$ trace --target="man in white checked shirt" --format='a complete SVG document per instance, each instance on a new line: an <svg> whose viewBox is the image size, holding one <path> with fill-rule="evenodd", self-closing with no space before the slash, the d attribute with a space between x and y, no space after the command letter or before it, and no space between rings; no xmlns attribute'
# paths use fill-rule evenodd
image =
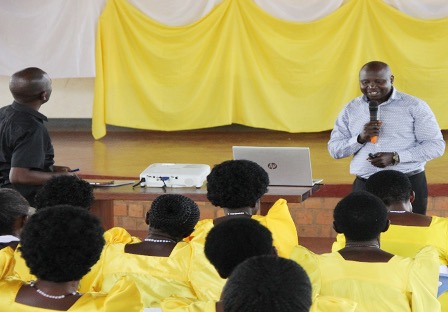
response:
<svg viewBox="0 0 448 312"><path fill-rule="evenodd" d="M379 61L372 61L362 67L359 74L360 88L363 95L354 99L345 106L336 120L328 145L328 150L333 158L338 159L353 156L350 166L350 173L356 176L353 186L353 191L365 189L365 181L371 175L382 170L393 169L405 173L409 178L416 196L413 206L413 213L426 214L428 192L424 168L427 161L442 156L445 149L445 142L435 117L429 106L422 100L407 94L400 92L393 87L394 78L388 65ZM374 106L378 108L376 120L372 120L369 109L370 102L376 102Z"/></svg>

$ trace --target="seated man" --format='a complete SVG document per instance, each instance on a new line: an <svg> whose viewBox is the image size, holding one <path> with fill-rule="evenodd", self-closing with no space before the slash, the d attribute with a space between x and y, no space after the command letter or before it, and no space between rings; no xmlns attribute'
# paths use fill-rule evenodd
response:
<svg viewBox="0 0 448 312"><path fill-rule="evenodd" d="M0 108L0 187L12 187L19 191L33 207L34 195L41 186L52 177L60 175L73 175L68 167L62 166L54 166L54 151L49 134L43 123L48 118L39 112L40 107L49 100L52 90L52 83L48 74L38 68L33 67L24 69L13 74L10 80L9 87L14 99L13 104Z"/></svg>
<svg viewBox="0 0 448 312"><path fill-rule="evenodd" d="M426 246L412 258L408 258L391 254L380 249L379 240L380 233L387 231L389 224L387 207L379 198L365 191L351 193L340 201L334 209L334 229L339 233L343 233L346 238L345 248L328 254L317 255L301 246L297 246L290 257L301 265L307 272L313 286L313 301L320 295L345 298L357 302L359 311L412 311L416 312L431 311L440 311L440 305L436 298L439 273L439 266L437 252L433 246Z"/></svg>
<svg viewBox="0 0 448 312"><path fill-rule="evenodd" d="M376 173L369 177L366 183L366 191L378 196L386 205L389 211L388 216L391 221L391 225L387 232L382 233L380 237L381 249L394 254L407 257L414 257L421 248L427 245L433 245L438 250L440 264L446 266L448 263L448 219L446 218L425 216L420 214L412 213L412 203L414 199L414 193L410 182L407 176L403 173L393 170L384 170ZM337 241L333 245L333 251L341 249L345 246L345 239L342 234L338 234Z"/></svg>
<svg viewBox="0 0 448 312"><path fill-rule="evenodd" d="M236 267L228 279L221 295L221 301L225 312L306 312L310 311L311 303L311 295L312 291L310 281L306 273L301 266L293 261L275 256L270 256L266 255L249 258Z"/></svg>

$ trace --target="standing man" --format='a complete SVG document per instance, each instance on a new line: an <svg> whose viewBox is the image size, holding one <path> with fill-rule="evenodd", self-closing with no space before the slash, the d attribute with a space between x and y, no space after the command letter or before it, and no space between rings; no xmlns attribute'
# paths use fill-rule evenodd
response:
<svg viewBox="0 0 448 312"><path fill-rule="evenodd" d="M73 175L68 167L54 166L54 151L50 137L43 122L47 120L46 116L38 112L41 106L49 100L52 91L51 80L47 73L38 68L27 68L13 74L10 80L9 87L14 99L13 104L0 108L0 187L7 187L16 189L33 205L35 193L44 183L52 177L60 175Z"/></svg>
<svg viewBox="0 0 448 312"><path fill-rule="evenodd" d="M379 61L372 61L362 67L359 74L360 88L363 95L354 99L346 105L336 120L328 145L328 149L332 157L336 159L353 156L350 166L350 173L356 175L353 185L353 191L364 190L366 181L369 176L384 169L392 169L405 173L409 178L416 195L413 205L413 213L426 214L428 191L424 168L427 161L442 156L445 149L445 142L435 117L429 106L423 101L417 98L398 91L393 86L394 78L388 65Z"/></svg>

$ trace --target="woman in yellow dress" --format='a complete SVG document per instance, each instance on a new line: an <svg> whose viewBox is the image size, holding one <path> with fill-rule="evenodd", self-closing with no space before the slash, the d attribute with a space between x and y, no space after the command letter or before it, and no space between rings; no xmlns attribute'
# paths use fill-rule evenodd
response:
<svg viewBox="0 0 448 312"><path fill-rule="evenodd" d="M386 206L379 198L367 192L362 191L351 193L338 203L334 211L334 227L337 232L345 235L347 241L345 247L337 252L319 255L315 254L303 247L297 246L291 254L291 258L304 267L310 277L313 287L313 301L320 295L346 298L357 303L357 311L419 311L440 311L440 305L436 297L438 284L439 268L437 251L431 246L424 247L413 259L394 255L380 249L379 236L381 232L387 231L389 224Z"/></svg>
<svg viewBox="0 0 448 312"><path fill-rule="evenodd" d="M269 177L265 170L260 166L254 162L247 160L229 160L215 166L211 171L207 178L207 199L215 206L223 208L224 216L214 219L205 219L200 221L197 225L192 235L196 241L203 239L202 244L205 240L206 233L215 225L227 219L248 216L258 221L269 229L273 236L274 244L280 256L284 257L288 257L293 247L298 244L298 237L295 225L288 208L286 200L280 199L270 208L266 216L257 215L258 210L261 197L267 192L269 184Z"/></svg>
<svg viewBox="0 0 448 312"><path fill-rule="evenodd" d="M381 245L381 249L394 254L407 257L414 257L421 248L427 245L435 246L438 252L440 264L444 266L448 266L448 218L433 216L428 216L412 213L412 203L414 199L414 193L408 177L403 173L393 170L384 170L374 174L366 181L366 190L382 199L389 211L388 215L391 222L391 224L387 232L381 234L380 239ZM332 251L337 251L345 246L345 238L343 234L337 234L337 240L333 245Z"/></svg>
<svg viewBox="0 0 448 312"><path fill-rule="evenodd" d="M123 276L128 276L135 281L139 289L146 308L159 308L163 299L170 297L186 298L193 301L200 300L209 300L215 296L210 290L214 281L202 263L209 262L205 259L194 259L192 247L189 242L189 237L199 219L200 213L197 204L186 196L171 194L164 194L155 199L146 215L146 222L149 226L149 232L146 238L140 243L128 244L112 244L105 247L98 265L98 274L92 284L92 290L107 292L116 281Z"/></svg>
<svg viewBox="0 0 448 312"><path fill-rule="evenodd" d="M26 263L37 279L28 283L12 278L0 281L0 311L8 312L49 311L55 310L79 312L112 311L142 311L143 307L138 290L133 282L125 279L119 281L111 288L109 293L82 294L77 292L79 281L89 270L92 265L97 261L104 245L103 232L100 220L84 209L67 205L42 209L32 216L26 224L21 235L21 250Z"/></svg>
<svg viewBox="0 0 448 312"><path fill-rule="evenodd" d="M214 205L223 209L224 216L213 219L204 219L199 221L191 235L192 239L190 243L193 249L194 262L201 263L203 270L208 272L208 290L213 296L212 300L218 301L225 283L225 279L221 279L211 263L205 261L204 248L207 235L214 226L222 222L230 219L250 217L269 229L272 234L274 244L279 256L288 257L293 247L298 244L298 237L296 228L285 199L280 199L270 208L266 216L257 215L261 197L267 192L269 184L269 177L265 170L254 162L247 160L227 160L213 167L207 178L207 198ZM195 303L190 304L186 301L179 300L177 311L209 311ZM169 305L174 305L172 300Z"/></svg>

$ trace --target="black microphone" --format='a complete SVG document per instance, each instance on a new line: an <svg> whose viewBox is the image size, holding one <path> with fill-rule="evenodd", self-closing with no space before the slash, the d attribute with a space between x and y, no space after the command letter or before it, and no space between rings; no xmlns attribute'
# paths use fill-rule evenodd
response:
<svg viewBox="0 0 448 312"><path fill-rule="evenodd" d="M379 103L376 101L369 101L369 107L370 117L370 121L377 121L378 119L377 115L378 111L378 107ZM370 142L374 144L377 142L377 136L374 136L370 138Z"/></svg>

